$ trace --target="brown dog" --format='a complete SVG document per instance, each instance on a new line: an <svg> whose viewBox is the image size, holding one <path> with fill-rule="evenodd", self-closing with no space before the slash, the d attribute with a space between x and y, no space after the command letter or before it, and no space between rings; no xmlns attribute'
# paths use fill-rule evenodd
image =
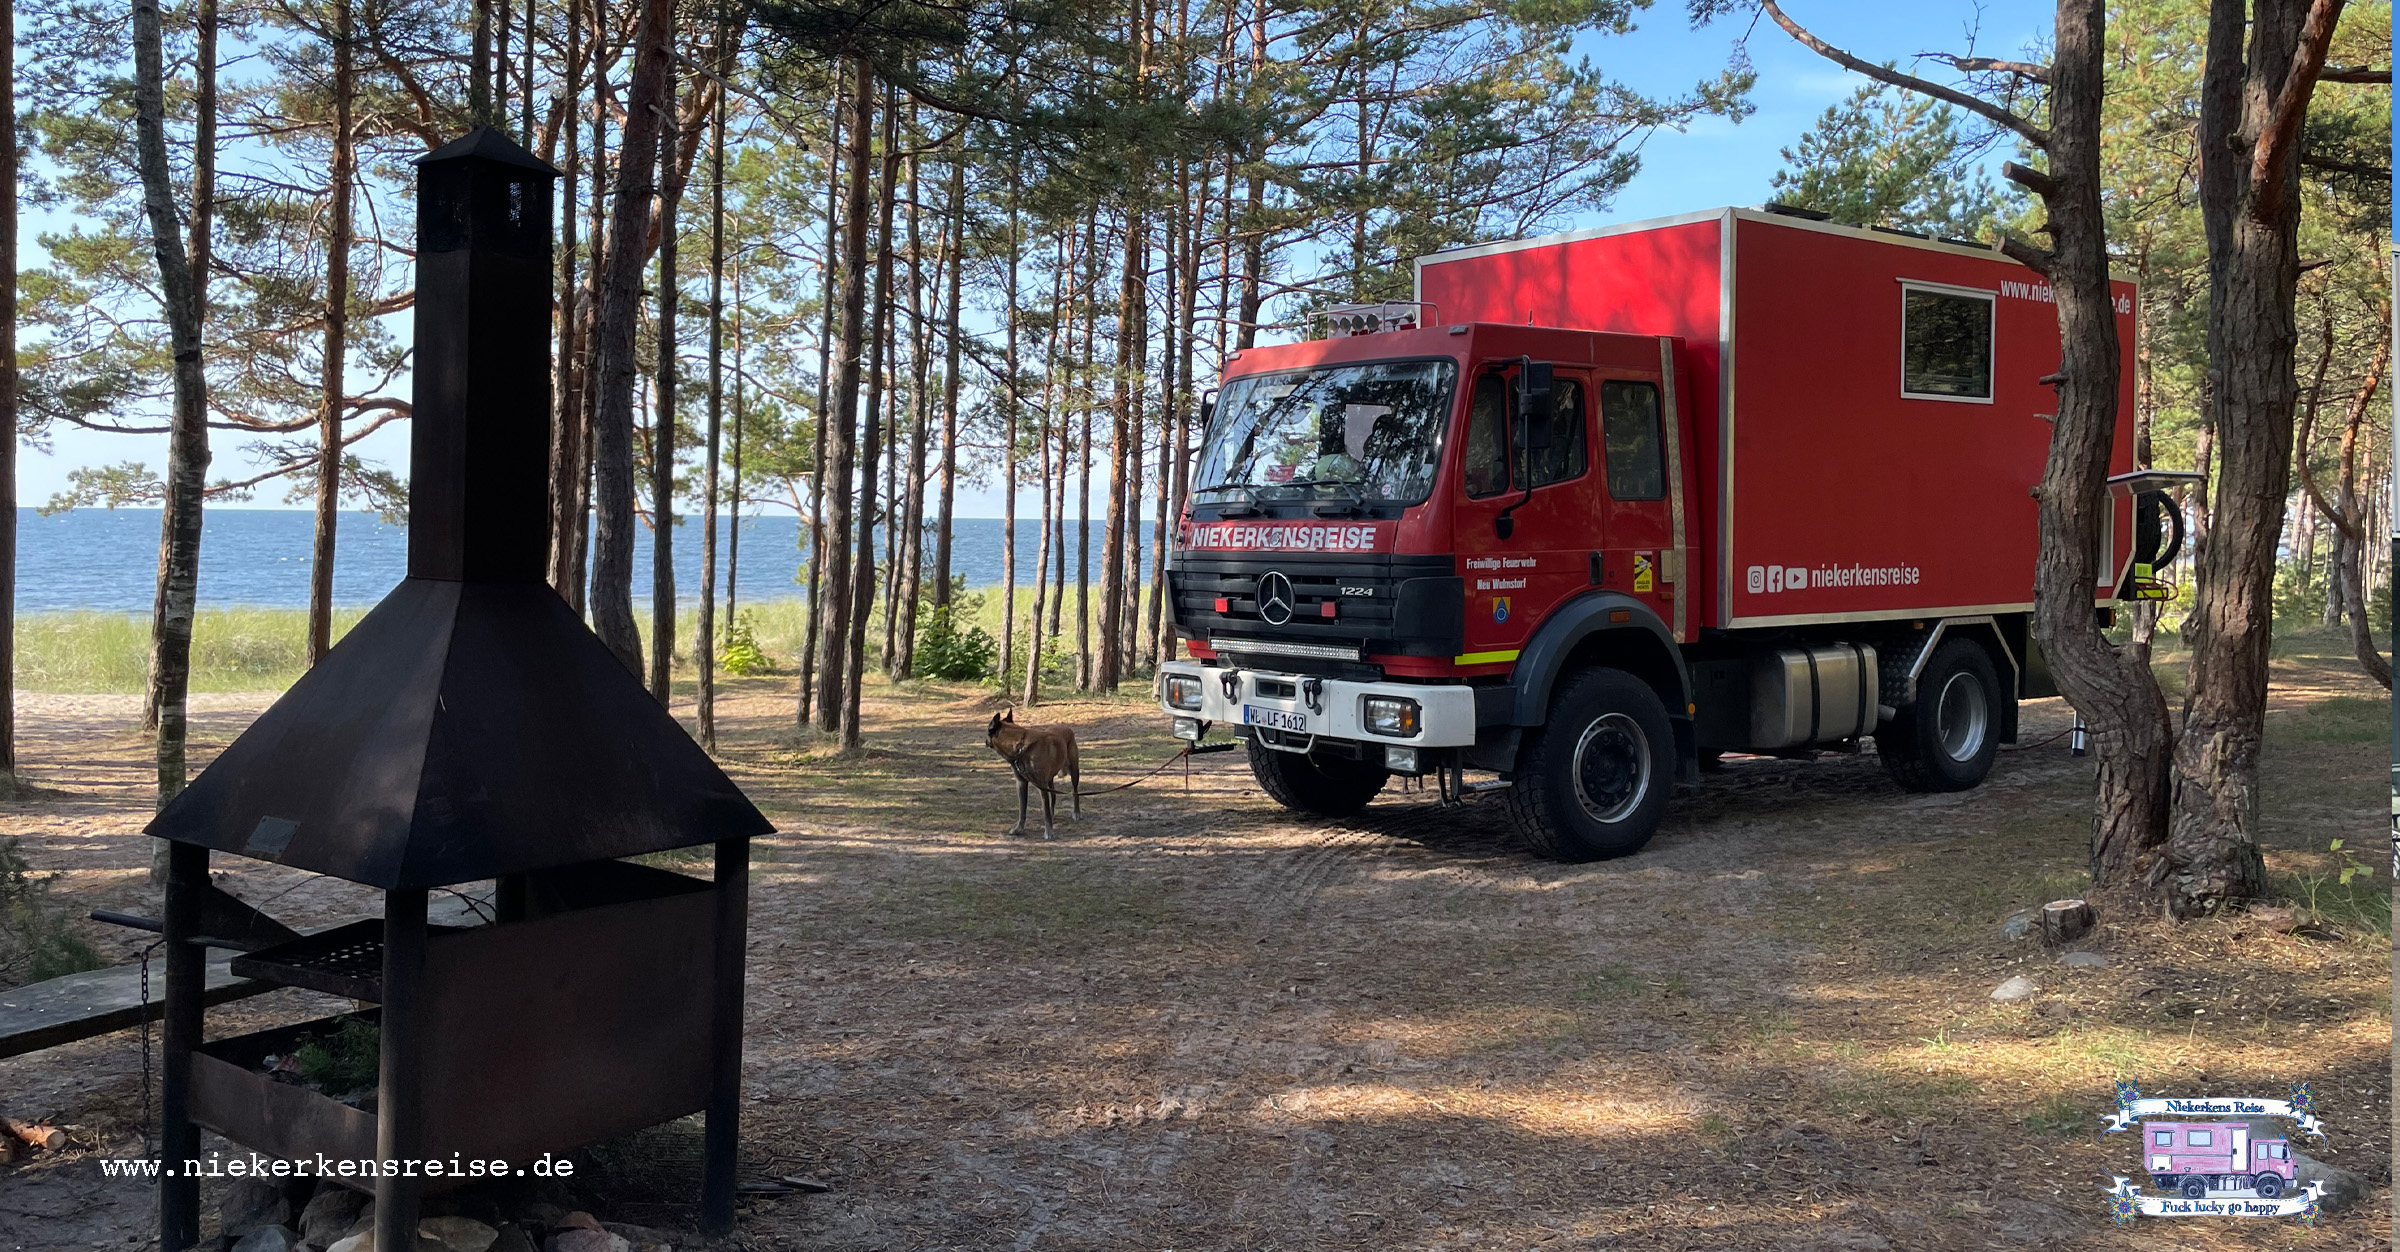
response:
<svg viewBox="0 0 2400 1252"><path fill-rule="evenodd" d="M1080 759L1073 728L1065 726L1020 726L1013 722L1013 709L1004 715L994 714L987 730L987 745L1009 763L1020 784L1020 815L1018 823L1006 833L1013 836L1023 833L1028 813L1030 790L1039 788L1044 798L1045 822L1044 839L1050 838L1055 824L1056 781L1062 772L1070 779L1074 818L1080 820Z"/></svg>

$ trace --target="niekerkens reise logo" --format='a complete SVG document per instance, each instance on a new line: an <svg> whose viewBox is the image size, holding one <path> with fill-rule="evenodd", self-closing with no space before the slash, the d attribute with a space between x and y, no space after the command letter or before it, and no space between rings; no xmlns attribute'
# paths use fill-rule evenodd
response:
<svg viewBox="0 0 2400 1252"><path fill-rule="evenodd" d="M1336 552L1362 552L1378 549L1377 527L1369 525L1323 525L1259 523L1212 523L1189 526L1182 540L1184 548L1206 550L1258 550Z"/></svg>

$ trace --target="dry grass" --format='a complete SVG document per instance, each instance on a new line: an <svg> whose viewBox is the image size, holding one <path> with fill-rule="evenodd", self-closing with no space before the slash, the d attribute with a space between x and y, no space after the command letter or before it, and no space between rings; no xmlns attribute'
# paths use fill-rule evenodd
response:
<svg viewBox="0 0 2400 1252"><path fill-rule="evenodd" d="M792 724L784 679L730 683L724 759L781 828L755 854L745 1142L761 1168L827 1177L833 1192L750 1204L740 1237L749 1248L958 1249L2383 1247L2391 1238L2389 877L2357 883L2344 939L2263 934L2235 919L2177 927L2123 900L2102 900L2104 969L2070 969L1998 930L2008 912L2080 888L2090 769L2057 744L2005 756L1987 787L1958 796L1906 796L1866 758L1737 762L1686 797L1648 852L1619 862L1561 867L1522 855L1491 802L1445 812L1394 795L1351 822L1300 821L1264 801L1234 756L1208 757L1139 789L1093 800L1055 842L1006 838L1015 790L979 741L991 694L935 685L870 692L868 752L850 760ZM2121 1074L2153 1092L2265 1093L2309 1076L2328 1111L2331 1159L2372 1179L2375 1195L2311 1234L2284 1223L2109 1226L2098 1188L2134 1160L2127 1137L2093 1134ZM2370 844L2383 819L2383 744L2364 735L2373 698L2338 658L2280 658L2265 778L2269 864L2280 886L2332 871L2337 833ZM56 792L0 814L81 904L143 909L140 750L88 704L71 720L35 702L30 770ZM0 1064L12 1111L57 1111L122 1147L137 1081L130 1035ZM1133 696L1050 704L1025 716L1077 725L1093 787L1130 776L1173 751L1156 716ZM357 908L353 892L312 885L274 908L302 922ZM226 885L254 901L286 887L283 870L233 861ZM0 1242L29 1228L8 1212L40 1179L0 1175ZM140 1198L114 1194L81 1221L139 1229ZM2015 972L2042 985L2033 1002L1994 1006L1986 993ZM302 1008L269 1001L219 1013L222 1031ZM2066 725L2051 701L2027 709L2028 743ZM246 714L227 708L204 716L202 736L222 743Z"/></svg>

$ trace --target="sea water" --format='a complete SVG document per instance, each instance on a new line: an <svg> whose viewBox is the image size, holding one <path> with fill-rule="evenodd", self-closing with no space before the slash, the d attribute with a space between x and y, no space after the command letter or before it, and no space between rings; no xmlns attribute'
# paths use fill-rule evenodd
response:
<svg viewBox="0 0 2400 1252"><path fill-rule="evenodd" d="M17 608L20 613L78 610L148 613L154 598L161 516L157 509L76 509L45 517L28 507L19 511ZM304 608L308 600L314 515L304 510L211 508L204 510L198 597L204 607ZM369 512L343 512L337 530L333 599L336 606L361 607L376 603L406 575L406 531ZM805 595L805 535L793 514L772 514L741 519L739 594L744 602L794 598ZM962 518L954 521L952 570L973 587L1001 582L1002 521L994 518ZM685 516L674 528L673 551L678 604L697 604L701 539L699 519ZM1032 584L1040 530L1027 518L1016 527L1017 581ZM649 527L637 529L633 584L635 599L648 601L652 577ZM730 524L719 518L718 583L721 595L731 570ZM1098 576L1105 528L1095 519L1087 533L1092 574ZM1075 527L1070 521L1066 554L1071 577L1076 556ZM878 530L878 560L888 559L888 536ZM1144 523L1142 562L1149 565L1150 526ZM928 534L923 555L929 577L934 547Z"/></svg>

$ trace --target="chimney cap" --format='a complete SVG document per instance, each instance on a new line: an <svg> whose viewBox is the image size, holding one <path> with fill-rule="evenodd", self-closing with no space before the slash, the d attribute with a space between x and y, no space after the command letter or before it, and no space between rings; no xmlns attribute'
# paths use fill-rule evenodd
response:
<svg viewBox="0 0 2400 1252"><path fill-rule="evenodd" d="M478 126L467 134L418 159L415 164L425 166L450 161L478 158L528 169L553 178L561 176L557 168L529 152L502 132L490 126Z"/></svg>

